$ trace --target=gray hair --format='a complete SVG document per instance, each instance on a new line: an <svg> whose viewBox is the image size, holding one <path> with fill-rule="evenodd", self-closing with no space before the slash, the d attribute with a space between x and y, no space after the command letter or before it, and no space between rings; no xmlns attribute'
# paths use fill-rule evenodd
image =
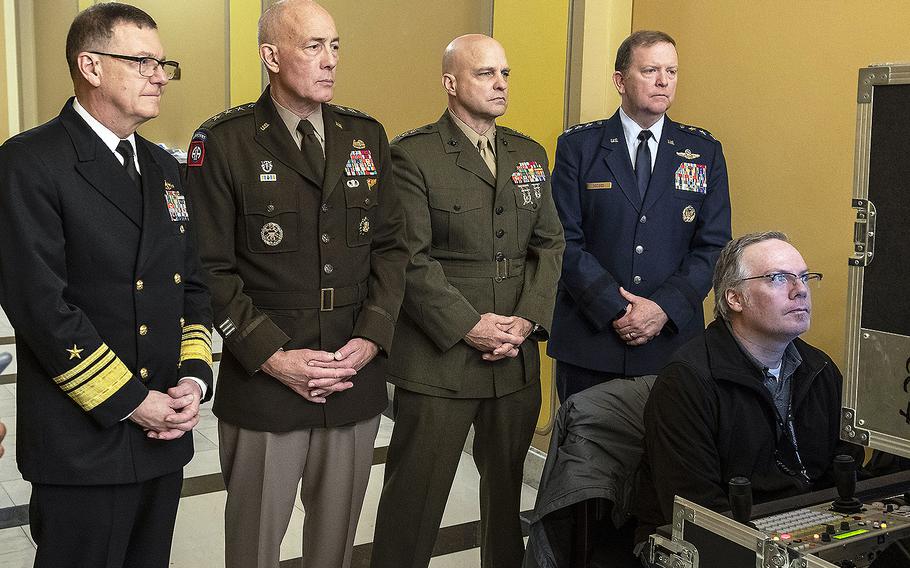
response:
<svg viewBox="0 0 910 568"><path fill-rule="evenodd" d="M716 264L713 276L713 289L715 298L714 313L715 317L729 321L729 307L726 300L725 293L736 286L740 280L746 277L744 273L741 260L746 247L768 240L778 240L790 243L789 238L785 233L777 231L767 231L746 234L727 243L722 250Z"/></svg>

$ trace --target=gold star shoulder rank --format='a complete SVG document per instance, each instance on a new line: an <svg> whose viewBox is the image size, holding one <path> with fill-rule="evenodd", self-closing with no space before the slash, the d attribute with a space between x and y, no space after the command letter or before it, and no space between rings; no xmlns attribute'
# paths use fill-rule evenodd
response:
<svg viewBox="0 0 910 568"><path fill-rule="evenodd" d="M578 124L570 127L563 132L564 135L569 135L580 131L603 126L605 120L598 120L585 123Z"/></svg>
<svg viewBox="0 0 910 568"><path fill-rule="evenodd" d="M348 107L341 106L336 104L327 104L331 109L339 114L361 118L369 120L374 122L378 122L378 120L367 114L355 109Z"/></svg>
<svg viewBox="0 0 910 568"><path fill-rule="evenodd" d="M251 113L255 107L255 103L247 103L226 110L216 114L205 121L199 129L207 129L212 127L219 123Z"/></svg>
<svg viewBox="0 0 910 568"><path fill-rule="evenodd" d="M434 132L438 130L435 124L431 124L412 129L402 133L395 137L391 142L392 144L396 143L401 140L417 135L422 134L426 134Z"/></svg>
<svg viewBox="0 0 910 568"><path fill-rule="evenodd" d="M711 141L716 142L718 141L710 132L702 128L696 126L686 125L681 123L677 123L677 126L681 131L696 135Z"/></svg>

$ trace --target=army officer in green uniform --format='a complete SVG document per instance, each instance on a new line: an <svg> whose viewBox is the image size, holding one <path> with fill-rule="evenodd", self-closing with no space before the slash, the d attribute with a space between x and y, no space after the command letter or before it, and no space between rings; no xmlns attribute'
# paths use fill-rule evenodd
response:
<svg viewBox="0 0 910 568"><path fill-rule="evenodd" d="M278 568L280 546L293 509L298 483L303 480L301 500L305 510L303 553L306 567L344 568L350 565L353 540L370 471L379 416L388 404L384 370L403 293L407 251L397 234L403 229L387 216L390 169L388 142L382 125L356 110L330 105L340 42L331 16L317 4L302 0L275 3L259 20L260 53L271 83L257 102L231 109L209 120L195 134L189 148L187 185L198 202L200 250L212 292L215 324L225 341L213 409L219 421L221 463L228 494L225 513L226 567Z"/></svg>
<svg viewBox="0 0 910 568"><path fill-rule="evenodd" d="M412 258L408 268L406 293L396 331L396 349L389 363L389 380L396 385L394 430L389 448L373 546L372 568L427 567L462 449L471 424L475 430L473 458L480 473L482 566L519 567L524 550L519 519L519 503L524 459L531 441L540 405L538 341L547 339L565 242L552 198L545 150L529 137L494 123L506 111L509 68L502 45L485 35L469 35L457 38L447 47L443 60L443 85L448 95L448 108L437 122L401 135L392 145L396 189L408 222L407 240Z"/></svg>

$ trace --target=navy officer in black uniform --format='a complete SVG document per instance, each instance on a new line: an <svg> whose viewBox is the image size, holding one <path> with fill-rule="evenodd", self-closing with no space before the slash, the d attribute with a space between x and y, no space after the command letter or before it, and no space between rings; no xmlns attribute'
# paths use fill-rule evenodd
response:
<svg viewBox="0 0 910 568"><path fill-rule="evenodd" d="M548 354L557 360L556 380L561 400L579 391L612 378L655 375L675 349L704 328L702 303L709 289L716 257L731 235L727 172L720 143L703 129L674 122L665 114L673 101L677 82L678 60L674 40L663 32L635 31L618 49L613 79L623 103L610 119L574 126L559 137L552 180L553 195L565 232L566 246Z"/></svg>
<svg viewBox="0 0 910 568"><path fill-rule="evenodd" d="M188 210L175 159L136 133L136 128L159 113L159 97L178 64L166 60L154 20L140 9L117 3L103 3L77 14L67 37L66 54L76 94L50 122L10 139L0 149L0 302L15 329L17 354L17 460L24 478L32 483L29 517L32 535L37 545L36 567L167 567L184 466L193 457L192 429L198 421L199 402L211 391L211 300L201 279Z"/></svg>

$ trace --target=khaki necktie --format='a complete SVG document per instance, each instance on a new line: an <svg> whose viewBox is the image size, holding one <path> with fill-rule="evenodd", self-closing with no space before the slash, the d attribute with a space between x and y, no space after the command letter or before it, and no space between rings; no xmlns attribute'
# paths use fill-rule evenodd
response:
<svg viewBox="0 0 910 568"><path fill-rule="evenodd" d="M490 142L486 136L481 136L478 141L477 146L480 155L495 178L496 176L496 161L491 147L490 146Z"/></svg>

